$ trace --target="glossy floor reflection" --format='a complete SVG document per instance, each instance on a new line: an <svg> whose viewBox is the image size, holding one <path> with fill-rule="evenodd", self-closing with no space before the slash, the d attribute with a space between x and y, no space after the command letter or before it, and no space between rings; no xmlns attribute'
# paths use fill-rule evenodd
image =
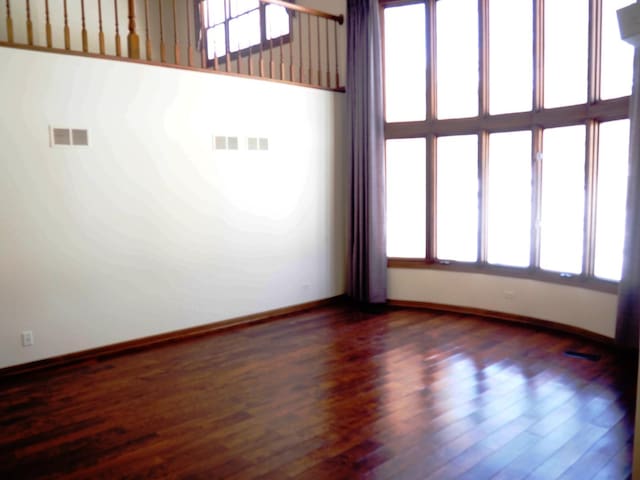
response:
<svg viewBox="0 0 640 480"><path fill-rule="evenodd" d="M339 305L137 353L0 381L0 478L276 478L485 479L625 479L630 473L636 366L608 348L576 337L465 315L397 308L376 315ZM565 349L601 354L597 362L566 356Z"/></svg>

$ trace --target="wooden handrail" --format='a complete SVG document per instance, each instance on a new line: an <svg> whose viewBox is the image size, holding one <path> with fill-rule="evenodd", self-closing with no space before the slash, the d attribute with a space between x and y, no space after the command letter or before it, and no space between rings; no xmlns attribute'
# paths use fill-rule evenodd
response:
<svg viewBox="0 0 640 480"><path fill-rule="evenodd" d="M291 3L281 0L260 0L260 3L276 5L284 7L291 10L307 14L313 16L325 18L336 21L337 23L342 24L344 23L344 15L335 15L325 12Z"/></svg>

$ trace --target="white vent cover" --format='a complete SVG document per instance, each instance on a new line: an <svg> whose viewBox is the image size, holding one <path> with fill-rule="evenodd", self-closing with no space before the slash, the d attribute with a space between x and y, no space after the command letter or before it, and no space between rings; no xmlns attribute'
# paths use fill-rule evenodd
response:
<svg viewBox="0 0 640 480"><path fill-rule="evenodd" d="M214 141L214 148L217 150L225 150L227 147L227 137L223 136L215 136Z"/></svg>
<svg viewBox="0 0 640 480"><path fill-rule="evenodd" d="M87 129L71 129L67 128L51 127L50 130L50 147L61 146L89 146L89 137Z"/></svg>
<svg viewBox="0 0 640 480"><path fill-rule="evenodd" d="M214 150L230 150L267 151L269 148L269 140L265 137L249 137L227 136L219 136L217 135L213 137L213 146Z"/></svg>
<svg viewBox="0 0 640 480"><path fill-rule="evenodd" d="M233 136L235 137L228 137L227 140L227 146L229 150L238 150L239 146L238 137Z"/></svg>

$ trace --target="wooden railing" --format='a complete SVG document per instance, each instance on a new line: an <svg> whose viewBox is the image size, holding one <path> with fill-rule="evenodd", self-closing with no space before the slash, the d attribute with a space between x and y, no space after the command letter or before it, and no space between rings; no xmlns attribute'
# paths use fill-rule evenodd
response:
<svg viewBox="0 0 640 480"><path fill-rule="evenodd" d="M84 54L203 69L291 82L331 89L342 89L345 41L342 15L335 15L281 0L261 0L247 3L248 12L229 12L227 8L215 8L228 3L223 0L0 0L5 5L0 7L0 46L22 46L59 52L80 52ZM122 48L126 40L126 53Z"/></svg>

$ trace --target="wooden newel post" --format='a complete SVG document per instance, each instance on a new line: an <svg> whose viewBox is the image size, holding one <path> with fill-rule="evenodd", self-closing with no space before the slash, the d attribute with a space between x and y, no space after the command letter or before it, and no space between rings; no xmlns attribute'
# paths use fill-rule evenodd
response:
<svg viewBox="0 0 640 480"><path fill-rule="evenodd" d="M135 0L128 0L129 26L129 32L127 37L128 49L128 54L129 58L138 59L140 58L140 44L139 37L136 32L135 11Z"/></svg>

